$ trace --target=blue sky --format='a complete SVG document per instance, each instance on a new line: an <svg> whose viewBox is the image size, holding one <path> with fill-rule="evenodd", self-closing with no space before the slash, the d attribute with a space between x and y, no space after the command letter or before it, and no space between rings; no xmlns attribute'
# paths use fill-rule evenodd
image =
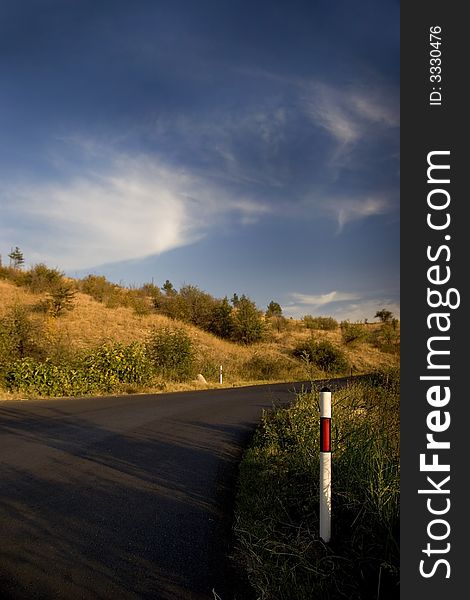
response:
<svg viewBox="0 0 470 600"><path fill-rule="evenodd" d="M17 245L23 250L28 266L41 261L78 277L95 272L127 285L171 280L176 287L189 282L217 296L247 293L262 309L274 298L289 317L310 314L369 320L384 306L399 315L399 3L395 1L315 1L133 0L4 0L0 5L0 250L4 258Z"/></svg>

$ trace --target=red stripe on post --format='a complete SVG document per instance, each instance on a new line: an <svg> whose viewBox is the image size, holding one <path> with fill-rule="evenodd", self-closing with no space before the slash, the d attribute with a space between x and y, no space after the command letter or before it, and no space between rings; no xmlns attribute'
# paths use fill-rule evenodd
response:
<svg viewBox="0 0 470 600"><path fill-rule="evenodd" d="M331 419L326 417L320 417L320 452L331 452Z"/></svg>

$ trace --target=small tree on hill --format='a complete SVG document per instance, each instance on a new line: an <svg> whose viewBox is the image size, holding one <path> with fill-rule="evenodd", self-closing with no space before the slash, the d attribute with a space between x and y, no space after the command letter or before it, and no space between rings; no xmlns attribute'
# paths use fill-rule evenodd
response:
<svg viewBox="0 0 470 600"><path fill-rule="evenodd" d="M168 296L174 296L177 294L177 290L176 290L171 282L167 279L164 284L163 283L162 289L166 294Z"/></svg>
<svg viewBox="0 0 470 600"><path fill-rule="evenodd" d="M266 312L266 317L278 317L282 316L282 309L279 303L275 302L276 301L271 301L268 305Z"/></svg>
<svg viewBox="0 0 470 600"><path fill-rule="evenodd" d="M24 256L22 252L18 246L16 246L14 250L12 248L12 250L9 255L8 255L10 259L10 263L13 268L20 268L23 266L24 262Z"/></svg>
<svg viewBox="0 0 470 600"><path fill-rule="evenodd" d="M209 331L222 338L229 339L233 333L233 318L232 314L233 310L226 296L223 299L217 303L213 309L210 322Z"/></svg>
<svg viewBox="0 0 470 600"><path fill-rule="evenodd" d="M374 318L379 318L381 322L386 323L387 323L391 321L393 317L393 313L390 311L384 308L379 311L378 310L374 316Z"/></svg>
<svg viewBox="0 0 470 600"><path fill-rule="evenodd" d="M76 292L71 285L64 281L60 281L48 295L48 301L50 313L54 317L58 317L74 308L73 302Z"/></svg>
<svg viewBox="0 0 470 600"><path fill-rule="evenodd" d="M231 299L231 304L232 302L233 307L237 308L240 301L239 297L237 293L234 293Z"/></svg>
<svg viewBox="0 0 470 600"><path fill-rule="evenodd" d="M265 331L263 321L261 317L261 313L257 308L254 302L244 295L242 295L239 301L233 321L234 321L233 337L237 341L247 344L254 343L262 339Z"/></svg>

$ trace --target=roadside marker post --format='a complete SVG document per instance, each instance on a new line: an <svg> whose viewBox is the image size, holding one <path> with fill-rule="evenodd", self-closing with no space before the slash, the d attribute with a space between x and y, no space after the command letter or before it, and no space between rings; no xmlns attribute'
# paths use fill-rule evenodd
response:
<svg viewBox="0 0 470 600"><path fill-rule="evenodd" d="M219 384L222 384L223 382L223 369L222 365L220 365L219 374Z"/></svg>
<svg viewBox="0 0 470 600"><path fill-rule="evenodd" d="M325 542L329 542L331 537L331 391L326 386L320 390L320 512L320 538Z"/></svg>

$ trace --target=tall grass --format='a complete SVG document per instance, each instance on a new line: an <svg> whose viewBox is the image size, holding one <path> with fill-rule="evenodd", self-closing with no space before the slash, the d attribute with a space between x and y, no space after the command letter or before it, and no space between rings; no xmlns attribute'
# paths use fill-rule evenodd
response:
<svg viewBox="0 0 470 600"><path fill-rule="evenodd" d="M373 379L333 393L333 467L332 540L327 546L319 538L318 489L319 455L319 410L317 393L299 393L295 405L286 409L276 409L264 414L261 424L241 464L235 529L239 542L240 554L254 588L261 600L299 600L349 598L353 600L382 599L398 597L399 464L398 373L376 373Z"/></svg>

